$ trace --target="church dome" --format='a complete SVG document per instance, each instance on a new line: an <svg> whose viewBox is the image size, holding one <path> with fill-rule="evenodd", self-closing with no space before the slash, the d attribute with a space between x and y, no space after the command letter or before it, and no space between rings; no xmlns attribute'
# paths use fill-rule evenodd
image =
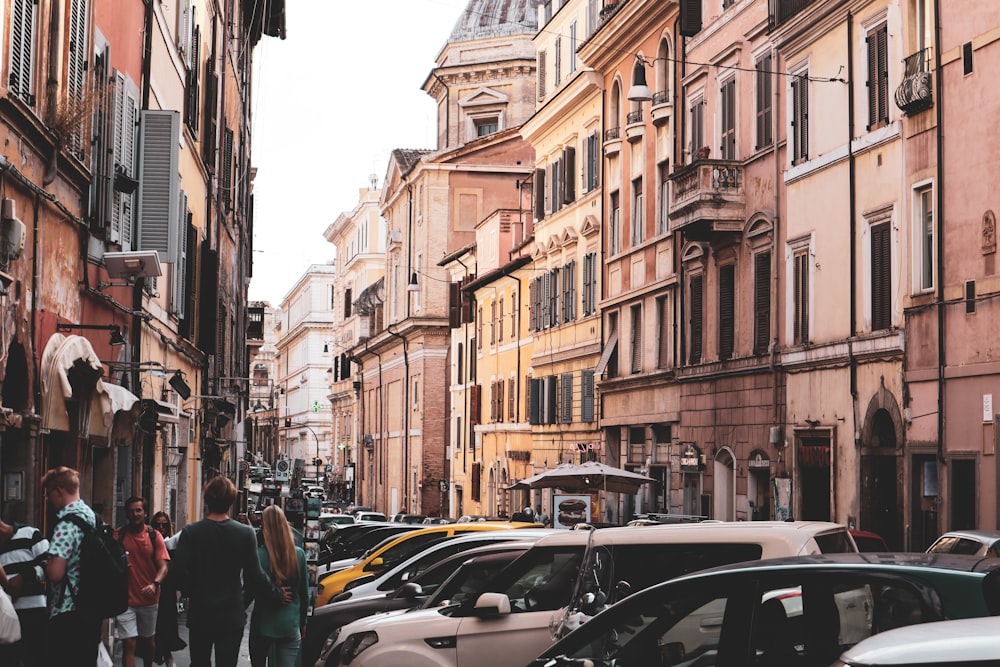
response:
<svg viewBox="0 0 1000 667"><path fill-rule="evenodd" d="M468 5L457 21L449 38L448 42L452 43L512 35L534 35L538 29L536 0L469 0Z"/></svg>

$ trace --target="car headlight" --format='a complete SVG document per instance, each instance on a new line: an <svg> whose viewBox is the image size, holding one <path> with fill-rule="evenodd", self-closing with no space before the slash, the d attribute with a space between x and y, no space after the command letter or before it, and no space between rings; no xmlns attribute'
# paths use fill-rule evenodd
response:
<svg viewBox="0 0 1000 667"><path fill-rule="evenodd" d="M338 627L333 630L326 639L320 652L320 657L324 659L328 657L337 643L340 633L341 628Z"/></svg>
<svg viewBox="0 0 1000 667"><path fill-rule="evenodd" d="M376 632L372 631L352 634L345 640L341 655L342 663L347 665L362 652L378 642L378 637Z"/></svg>

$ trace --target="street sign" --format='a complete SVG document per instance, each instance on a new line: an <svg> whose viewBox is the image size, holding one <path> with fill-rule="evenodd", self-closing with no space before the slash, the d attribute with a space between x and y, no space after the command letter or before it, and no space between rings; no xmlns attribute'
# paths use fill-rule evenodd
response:
<svg viewBox="0 0 1000 667"><path fill-rule="evenodd" d="M327 464L325 467L325 471L330 474L333 470L333 468L332 464Z"/></svg>

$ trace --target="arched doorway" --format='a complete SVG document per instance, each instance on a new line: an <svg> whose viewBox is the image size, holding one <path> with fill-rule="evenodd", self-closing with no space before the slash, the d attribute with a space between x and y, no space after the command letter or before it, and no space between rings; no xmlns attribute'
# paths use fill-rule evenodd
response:
<svg viewBox="0 0 1000 667"><path fill-rule="evenodd" d="M734 493L735 485L735 460L731 451L728 447L723 447L718 452L715 458L714 469L714 519L726 521L735 521Z"/></svg>
<svg viewBox="0 0 1000 667"><path fill-rule="evenodd" d="M860 494L861 502L859 528L877 533L885 539L892 550L902 550L904 546L902 527L902 504L901 445L899 434L903 431L898 405L894 397L883 385L869 403L862 431Z"/></svg>

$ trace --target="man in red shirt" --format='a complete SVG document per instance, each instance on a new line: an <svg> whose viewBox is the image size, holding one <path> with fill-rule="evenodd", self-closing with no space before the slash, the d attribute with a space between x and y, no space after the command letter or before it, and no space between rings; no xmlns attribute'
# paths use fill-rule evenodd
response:
<svg viewBox="0 0 1000 667"><path fill-rule="evenodd" d="M116 536L123 544L128 553L129 573L128 610L116 617L117 634L123 645L122 655L124 667L135 667L137 647L145 665L151 666L153 662L157 611L161 584L167 574L167 562L170 558L164 541L160 533L146 524L147 510L145 498L131 497L126 501L127 525L117 529Z"/></svg>

